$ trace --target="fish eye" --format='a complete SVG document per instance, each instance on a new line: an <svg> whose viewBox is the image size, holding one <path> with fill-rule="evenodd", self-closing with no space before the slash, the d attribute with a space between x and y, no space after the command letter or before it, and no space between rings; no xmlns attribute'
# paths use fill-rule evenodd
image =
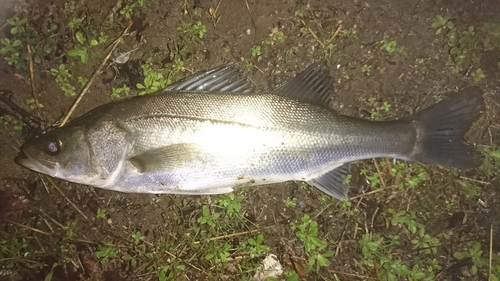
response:
<svg viewBox="0 0 500 281"><path fill-rule="evenodd" d="M47 154L55 156L56 155L60 153L61 147L62 142L60 140L56 139L52 140L48 140L45 144L45 151Z"/></svg>

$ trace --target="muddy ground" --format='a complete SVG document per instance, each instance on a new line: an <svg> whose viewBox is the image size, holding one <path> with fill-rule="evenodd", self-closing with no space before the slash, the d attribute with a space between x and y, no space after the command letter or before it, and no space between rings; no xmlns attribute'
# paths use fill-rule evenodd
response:
<svg viewBox="0 0 500 281"><path fill-rule="evenodd" d="M252 254L239 248L240 243L263 234L264 242L288 272L282 279L294 280L294 276L310 280L385 280L380 258L371 266L362 262L364 255L360 241L364 234L400 235L400 245L392 245L386 255L410 268L424 264L421 249L416 249L411 242L415 234L402 225L392 225L389 210L413 212L427 233L442 242L425 255L439 265L431 269L436 276L426 280L486 280L489 266L482 264L477 274L469 273L476 264L472 258L460 260L453 253L471 249L474 241L479 243L487 261L489 250L499 253L499 236L490 247L490 226L498 222L500 196L499 181L494 165L466 171L458 171L433 165L422 166L431 177L415 188L398 188L384 161L367 161L356 163L351 172L350 206L324 196L321 192L294 182L237 190L235 194L243 199L236 216L223 203L229 197L125 194L97 189L48 178L16 165L13 160L31 129L14 130L17 120L3 118L0 132L1 248L0 269L4 269L0 280L42 280L53 273L52 280L251 280L265 253ZM167 76L176 60L183 62L183 68L172 77L174 81L192 73L230 62L236 63L260 88L270 88L316 61L325 61L335 81L332 107L343 114L365 118L390 119L409 115L434 103L450 92L472 85L481 86L489 114L476 123L469 135L469 141L487 149L499 147L498 125L500 61L500 35L494 38L495 24L499 25L500 4L495 1L406 1L367 1L349 0L327 1L228 1L169 1L151 0L133 12L134 24L118 48L119 53L131 51L130 67L139 70L128 76L122 65L106 62L72 116L76 117L99 105L113 101L112 90L126 83L132 86L129 96L137 95L135 84L143 80L139 66L149 60L154 69ZM11 101L42 119L45 127L50 127L65 115L76 98L65 96L49 70L65 63L75 76L90 77L102 62L112 43L130 22L118 11L131 2L86 0L81 2L47 1L27 1L19 15L27 17L30 25L36 28L54 23L59 27L51 35L55 42L53 51L31 67L13 67L2 58L0 62L0 91L11 91ZM290 223L300 223L305 213L318 222L318 238L327 243L324 252L334 251L329 265L306 273L308 255ZM72 18L82 18L96 30L103 31L108 37L85 64L66 54L75 45L74 30L65 27ZM473 37L474 42L458 46L466 59L458 61L446 36L453 29L463 31L475 25L477 35L486 22L492 24L491 40ZM1 38L12 38L11 27L5 20L15 17L17 1L0 0ZM191 39L180 27L182 22L200 22L207 27L203 38ZM437 27L432 27L437 15L448 15L455 26L436 35ZM378 171L384 186L374 193L367 175L359 173L364 169ZM37 114L25 101L33 97L32 85L37 101L44 106ZM202 224L203 206L207 206L216 222ZM211 259L210 255L226 245L230 256ZM113 248L117 255L95 255L104 247ZM404 276L398 280L420 280L418 276ZM474 182L475 193L463 187ZM6 115L7 105L2 104L0 114ZM485 77L479 79L477 69L482 70ZM76 4L69 13L67 3ZM384 102L391 105L389 110L383 109ZM75 82L77 92L83 87Z"/></svg>

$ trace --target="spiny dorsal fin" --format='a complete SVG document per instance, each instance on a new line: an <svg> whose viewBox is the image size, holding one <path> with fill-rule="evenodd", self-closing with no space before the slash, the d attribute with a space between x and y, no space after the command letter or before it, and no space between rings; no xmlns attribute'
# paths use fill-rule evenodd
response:
<svg viewBox="0 0 500 281"><path fill-rule="evenodd" d="M333 82L325 63L314 63L306 69L298 74L284 85L280 86L273 90L275 94L304 102L310 103L319 106L326 108L330 108L329 105L332 95L334 92Z"/></svg>
<svg viewBox="0 0 500 281"><path fill-rule="evenodd" d="M172 84L165 88L164 91L198 92L211 93L211 92L218 93L241 93L243 94L256 92L255 87L239 69L232 64L227 64L209 70L196 73Z"/></svg>

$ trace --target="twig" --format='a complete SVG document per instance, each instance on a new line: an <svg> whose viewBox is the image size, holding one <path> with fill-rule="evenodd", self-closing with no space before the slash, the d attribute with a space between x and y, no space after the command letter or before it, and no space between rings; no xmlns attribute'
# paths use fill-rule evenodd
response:
<svg viewBox="0 0 500 281"><path fill-rule="evenodd" d="M479 180L477 180L475 179L462 176L459 176L460 179L464 179L470 181L476 182L487 185L491 185L492 184L491 182L487 182Z"/></svg>
<svg viewBox="0 0 500 281"><path fill-rule="evenodd" d="M31 230L31 231L39 233L45 235L50 236L54 235L54 234L43 231L32 227L15 222L7 219L5 221L11 224Z"/></svg>
<svg viewBox="0 0 500 281"><path fill-rule="evenodd" d="M256 25L253 18L250 10L249 5L247 0L245 0L245 4L246 4L247 11L250 17L254 30L253 34L255 38L256 34Z"/></svg>
<svg viewBox="0 0 500 281"><path fill-rule="evenodd" d="M337 256L340 250L341 244L343 240L344 235L346 231L347 226L350 221L350 219L349 219L345 221L344 226L342 230L341 235L339 239L336 247L334 256Z"/></svg>
<svg viewBox="0 0 500 281"><path fill-rule="evenodd" d="M66 115L61 122L60 127L62 127L67 121L81 100L92 84L96 78L99 73L101 73L102 70L104 66L107 62L111 56L121 40L127 33L129 29L132 25L132 23L130 23L123 31L117 39L112 43L109 51L99 66L94 72L89 80L81 91Z"/></svg>
<svg viewBox="0 0 500 281"><path fill-rule="evenodd" d="M366 275L361 275L350 273L343 272L332 270L328 270L328 272L336 274L339 274L349 276L357 277L365 279L370 278L370 276Z"/></svg>
<svg viewBox="0 0 500 281"><path fill-rule="evenodd" d="M260 229L253 229L255 230L250 230L248 231L235 233L219 236L208 239L208 241L211 241L223 239L232 237L239 236L256 232L260 231ZM202 242L200 241L196 241L192 244L199 244Z"/></svg>
<svg viewBox="0 0 500 281"><path fill-rule="evenodd" d="M47 194L50 195L50 193L47 185L43 178L44 177L40 174L38 174L38 176L40 179L43 185L46 190Z"/></svg>
<svg viewBox="0 0 500 281"><path fill-rule="evenodd" d="M30 82L32 94L35 103L37 115L38 118L41 118L40 106L38 100L38 96L36 92L35 86L33 64L33 58L30 46L29 44L26 45L28 56L29 54L29 66ZM39 124L41 125L41 130L44 131L44 129L43 124Z"/></svg>
<svg viewBox="0 0 500 281"><path fill-rule="evenodd" d="M377 189L363 194L361 194L360 195L350 198L351 201L355 199L361 198L369 195L383 191L386 189L390 188L388 187L384 188Z"/></svg>
<svg viewBox="0 0 500 281"><path fill-rule="evenodd" d="M327 41L326 45L330 44L338 35L342 28L342 25L340 24L335 32L329 40Z"/></svg>
<svg viewBox="0 0 500 281"><path fill-rule="evenodd" d="M379 208L378 206L372 216L371 223L370 227L373 232L373 230L374 220L377 213L379 209Z"/></svg>
<svg viewBox="0 0 500 281"><path fill-rule="evenodd" d="M323 43L321 42L312 29L308 26L306 24L304 21L304 20L301 19L301 21L303 24L308 30L311 34L321 46L323 48L325 47Z"/></svg>
<svg viewBox="0 0 500 281"><path fill-rule="evenodd" d="M491 280L492 272L492 262L493 244L493 236L494 232L493 228L493 224L491 224L490 227L490 231L489 248L489 263L488 276L489 280Z"/></svg>
<svg viewBox="0 0 500 281"><path fill-rule="evenodd" d="M63 225L53 218L47 214L42 210L39 208L36 207L34 208L44 216L48 218L54 223L60 227L61 227L62 229ZM51 228L49 224L47 222L48 227ZM53 232L55 232L52 229L50 230Z"/></svg>
<svg viewBox="0 0 500 281"><path fill-rule="evenodd" d="M377 162L376 159L373 159L373 163L374 163L376 169L382 184L383 188L386 188L385 180L383 179L381 171Z"/></svg>
<svg viewBox="0 0 500 281"><path fill-rule="evenodd" d="M52 180L50 177L47 177L48 180L54 187L65 199L83 218L90 221L90 220L75 204L66 196L64 194L59 188Z"/></svg>

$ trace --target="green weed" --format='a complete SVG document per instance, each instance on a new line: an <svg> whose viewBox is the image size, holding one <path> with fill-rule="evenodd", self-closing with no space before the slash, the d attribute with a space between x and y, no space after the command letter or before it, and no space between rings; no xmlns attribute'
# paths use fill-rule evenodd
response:
<svg viewBox="0 0 500 281"><path fill-rule="evenodd" d="M61 64L57 69L54 68L50 69L50 73L57 78L55 80L58 85L59 85L60 89L64 92L65 96L70 97L76 96L76 90L74 86L70 82L72 75L67 68L65 64Z"/></svg>
<svg viewBox="0 0 500 281"><path fill-rule="evenodd" d="M454 257L459 260L469 258L472 260L473 264L469 271L473 276L477 276L481 270L483 276L488 276L487 271L489 266L488 259L481 249L481 244L478 242L473 242L472 245L463 251L458 251L453 254ZM490 275L491 280L500 280L500 259L497 255L493 255L494 263L493 261L492 275Z"/></svg>
<svg viewBox="0 0 500 281"><path fill-rule="evenodd" d="M112 92L111 97L117 99L121 98L121 94L124 93L127 97L131 89L126 85L121 86L123 87L117 88L112 88Z"/></svg>
<svg viewBox="0 0 500 281"><path fill-rule="evenodd" d="M334 251L325 251L328 244L324 241L318 238L318 226L317 222L313 220L305 213L301 219L301 223L291 223L292 231L296 231L296 236L303 242L305 253L309 256L308 265L308 271L312 270L319 271L321 267L326 267L330 265L330 260L328 259L334 255Z"/></svg>
<svg viewBox="0 0 500 281"><path fill-rule="evenodd" d="M106 218L107 212L107 210L105 209L98 208L97 211L96 218L101 219L102 219Z"/></svg>
<svg viewBox="0 0 500 281"><path fill-rule="evenodd" d="M371 108L370 113L372 119L376 120L380 120L384 118L389 116L391 105L388 103L384 101L384 102L379 101L375 98L371 98L369 99L368 100L368 105L373 108Z"/></svg>
<svg viewBox="0 0 500 281"><path fill-rule="evenodd" d="M410 233L414 234L416 233L418 229L424 228L424 226L416 221L416 214L412 212L408 214L405 210L400 211L396 211L390 208L386 212L392 216L391 223L391 225L401 227L406 227L410 232Z"/></svg>
<svg viewBox="0 0 500 281"><path fill-rule="evenodd" d="M435 34L438 35L447 33L449 30L453 30L455 28L455 24L450 20L451 18L449 14L444 14L446 15L436 15L436 16L431 26L431 27L436 29L436 30Z"/></svg>
<svg viewBox="0 0 500 281"><path fill-rule="evenodd" d="M181 25L177 27L177 30L181 32L184 36L183 41L187 44L193 44L200 43L204 36L207 31L207 27L200 20L196 20L193 18L198 18L201 16L195 12L191 17L188 8L188 4L185 0L182 6L182 12L183 16L181 20Z"/></svg>
<svg viewBox="0 0 500 281"><path fill-rule="evenodd" d="M7 276L21 269L31 267L37 268L43 266L43 263L38 261L38 256L42 253L38 251L34 251L32 246L29 244L30 238L23 232L13 228L12 234L5 231L0 232L0 276Z"/></svg>
<svg viewBox="0 0 500 281"><path fill-rule="evenodd" d="M371 65L364 64L361 68L362 73L369 74L369 73L371 70Z"/></svg>
<svg viewBox="0 0 500 281"><path fill-rule="evenodd" d="M100 262L104 265L105 265L111 260L118 256L119 252L120 251L114 248L114 247L98 245L97 250L96 252L95 250L95 256L100 259Z"/></svg>
<svg viewBox="0 0 500 281"><path fill-rule="evenodd" d="M25 104L32 110L36 109L37 107L41 109L44 108L44 105L40 103L36 103L34 98L30 98L25 100Z"/></svg>
<svg viewBox="0 0 500 281"><path fill-rule="evenodd" d="M484 79L485 78L486 78L485 74L484 74L482 69L480 68L479 67L476 71L471 74L471 75L476 83Z"/></svg>
<svg viewBox="0 0 500 281"><path fill-rule="evenodd" d="M380 176L377 172L373 172L367 168L362 168L360 172L360 174L366 177L366 178L369 182L371 187L374 189L380 188L380 184L381 184L380 180Z"/></svg>
<svg viewBox="0 0 500 281"><path fill-rule="evenodd" d="M206 26L200 21L192 22L188 20L184 19L185 20L181 20L181 25L176 29L182 32L185 36L184 40L188 43L197 43L201 42L201 38L202 40L205 35L206 31Z"/></svg>
<svg viewBox="0 0 500 281"><path fill-rule="evenodd" d="M477 63L485 50L492 50L496 48L500 45L500 23L492 23L484 22L480 28L472 25L464 28L459 27L454 23L452 17L448 14L436 16L431 26L436 29L436 35L440 35L450 55L450 60L447 64L451 69L453 73L458 73L466 69L469 65ZM484 73L478 69L472 75L475 82L478 82L484 78Z"/></svg>
<svg viewBox="0 0 500 281"><path fill-rule="evenodd" d="M124 6L119 12L119 14L123 16L127 19L133 18L132 17L139 8L141 8L145 7L146 3L146 0L135 0L130 3Z"/></svg>
<svg viewBox="0 0 500 281"><path fill-rule="evenodd" d="M99 57L99 54L91 48L107 41L107 36L102 32L98 32L88 27L82 26L84 25L79 25L79 28L84 30L84 32L78 30L75 34L75 39L77 43L74 45L73 49L67 51L67 55L71 57L79 57L81 62L85 64L89 61L89 55L95 57ZM84 33L88 35L86 37Z"/></svg>
<svg viewBox="0 0 500 281"><path fill-rule="evenodd" d="M144 82L136 84L136 86L140 91L138 95L142 95L152 93L164 88L172 82L169 78L165 78L162 73L153 70L151 65L149 61L148 63L142 64L142 66L144 77Z"/></svg>
<svg viewBox="0 0 500 281"><path fill-rule="evenodd" d="M357 32L356 25L352 26L354 27L343 29L341 32L341 34L344 36L353 36L357 34Z"/></svg>
<svg viewBox="0 0 500 281"><path fill-rule="evenodd" d="M390 54L394 53L397 49L397 44L395 40L390 40L384 39L380 48L380 49L385 51Z"/></svg>
<svg viewBox="0 0 500 281"><path fill-rule="evenodd" d="M416 163L409 163L398 161L393 165L392 164L391 172L395 179L394 181L401 190L407 188L415 188L431 178L427 172L424 167ZM385 165L384 161L380 165Z"/></svg>
<svg viewBox="0 0 500 281"><path fill-rule="evenodd" d="M62 231L63 229L64 234L63 238L60 243L60 249L61 253L68 253L69 251L68 244L71 239L77 236L78 230L79 232L78 222L77 220L67 221L66 225L62 226Z"/></svg>
<svg viewBox="0 0 500 281"><path fill-rule="evenodd" d="M480 169L488 180L489 181L493 181L500 176L500 147L494 143L493 145L480 147L480 151L482 152L483 156L483 161L480 167Z"/></svg>
<svg viewBox="0 0 500 281"><path fill-rule="evenodd" d="M289 197L288 197L284 200L283 201L286 207L292 207L292 208L296 206L297 204L294 200Z"/></svg>
<svg viewBox="0 0 500 281"><path fill-rule="evenodd" d="M0 53L8 64L16 67L17 68L25 68L31 57L35 63L40 63L44 55L49 54L52 52L54 44L53 34L57 29L57 25L53 24L41 27L38 31L32 28L26 17L15 17L6 21L10 26L10 38L0 38ZM20 14L29 13L25 10L21 10ZM30 49L28 53L27 47Z"/></svg>
<svg viewBox="0 0 500 281"><path fill-rule="evenodd" d="M284 57L283 57L285 61L293 61L297 59L297 55L299 51L299 48L297 46L293 46L286 50L285 49Z"/></svg>
<svg viewBox="0 0 500 281"><path fill-rule="evenodd" d="M410 280L435 280L435 275L434 270L440 268L435 259L427 260L431 265L423 266L416 263L413 267L409 267L402 262L398 257L392 254L392 249L399 245L400 236L396 235L389 235L387 239L378 234L374 233L372 234L364 234L359 241L362 251L363 257L360 262L362 265L366 265L372 268L378 267L378 278L381 280L395 281L407 278Z"/></svg>
<svg viewBox="0 0 500 281"><path fill-rule="evenodd" d="M256 45L252 47L251 50L252 57L257 57L261 55L261 47L260 45Z"/></svg>

